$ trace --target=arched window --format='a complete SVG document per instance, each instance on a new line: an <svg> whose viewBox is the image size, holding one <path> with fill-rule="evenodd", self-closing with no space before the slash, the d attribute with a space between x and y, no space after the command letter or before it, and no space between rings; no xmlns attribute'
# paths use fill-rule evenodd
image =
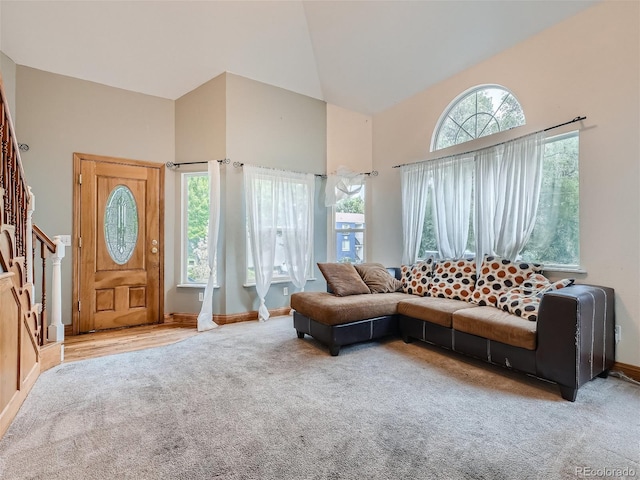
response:
<svg viewBox="0 0 640 480"><path fill-rule="evenodd" d="M519 102L511 92L499 85L483 85L468 90L456 98L442 114L433 135L431 151L438 150L526 124L524 113Z"/></svg>

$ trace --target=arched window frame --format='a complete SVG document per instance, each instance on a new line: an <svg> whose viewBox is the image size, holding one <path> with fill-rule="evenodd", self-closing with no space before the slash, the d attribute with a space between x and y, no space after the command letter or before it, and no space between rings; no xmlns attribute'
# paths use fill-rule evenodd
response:
<svg viewBox="0 0 640 480"><path fill-rule="evenodd" d="M468 89L460 94L448 105L439 118L433 133L431 141L430 151L434 151L465 143L474 139L493 134L526 124L526 118L520 102L510 89L498 84L483 84ZM436 148L436 145L445 122L452 112L468 97L480 91L490 89L500 89L507 93L514 99L518 106L523 119L522 123L505 129L501 128L498 132L493 132L486 135L479 135L470 139L462 141L446 147ZM474 116L476 116L480 113L488 113L475 111L477 112L472 116L468 117L462 125L468 120ZM490 114L495 118L495 114L503 104Z"/></svg>

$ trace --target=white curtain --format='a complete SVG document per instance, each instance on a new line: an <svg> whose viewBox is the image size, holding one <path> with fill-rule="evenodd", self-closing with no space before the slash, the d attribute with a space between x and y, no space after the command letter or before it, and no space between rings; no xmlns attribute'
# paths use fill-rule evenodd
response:
<svg viewBox="0 0 640 480"><path fill-rule="evenodd" d="M272 170L244 164L243 170L244 174L246 202L250 243L255 273L256 290L260 303L258 315L260 321L266 321L270 316L265 303L265 297L272 281L277 233L277 206L279 202L277 184L277 178Z"/></svg>
<svg viewBox="0 0 640 480"><path fill-rule="evenodd" d="M543 171L544 133L541 132L508 142L502 146L480 153L476 167L477 184L476 201L476 232L480 231L476 242L478 258L485 254L495 254L514 261L528 242L535 225Z"/></svg>
<svg viewBox="0 0 640 480"><path fill-rule="evenodd" d="M473 180L474 159L473 155L466 154L425 163L430 169L433 180L434 225L440 258L460 258L464 256L468 240L471 209L471 199Z"/></svg>
<svg viewBox="0 0 640 480"><path fill-rule="evenodd" d="M313 210L315 191L315 175L287 172L287 178L280 183L279 204L280 215L284 241L285 255L288 272L292 282L300 291L304 291L308 274L308 271L312 256L313 242Z"/></svg>
<svg viewBox="0 0 640 480"><path fill-rule="evenodd" d="M339 166L335 173L327 176L325 188L325 206L330 207L335 205L341 200L352 197L360 193L363 187L366 178L364 174L351 171L347 167Z"/></svg>
<svg viewBox="0 0 640 480"><path fill-rule="evenodd" d="M477 268L480 268L484 255L495 255L495 231L493 224L497 202L497 179L499 175L499 163L496 159L499 153L497 146L489 149L482 150L476 154L475 173L474 208L474 225L476 257Z"/></svg>
<svg viewBox="0 0 640 480"><path fill-rule="evenodd" d="M218 161L208 161L209 189L209 220L207 242L208 261L210 272L204 294L202 306L197 321L197 328L200 332L212 329L218 326L213 320L213 298L215 274L215 261L218 241L220 214L220 166Z"/></svg>
<svg viewBox="0 0 640 480"><path fill-rule="evenodd" d="M403 243L402 264L407 265L411 265L417 260L422 237L427 199L429 192L430 170L426 162L417 164L400 166L401 176L402 212L402 227Z"/></svg>
<svg viewBox="0 0 640 480"><path fill-rule="evenodd" d="M256 291L260 302L258 316L260 321L266 321L270 315L265 304L265 298L272 282L278 230L281 230L284 239L285 261L291 280L297 288L304 289L313 247L313 203L315 187L315 176L311 174L304 174L245 165L244 175L249 237L255 272Z"/></svg>

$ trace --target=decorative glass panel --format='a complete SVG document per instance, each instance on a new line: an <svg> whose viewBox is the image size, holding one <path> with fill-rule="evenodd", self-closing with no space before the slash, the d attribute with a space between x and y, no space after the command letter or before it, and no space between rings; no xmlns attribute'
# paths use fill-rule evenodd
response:
<svg viewBox="0 0 640 480"><path fill-rule="evenodd" d="M505 88L497 85L476 87L458 97L447 109L442 116L436 129L432 146L432 151L445 148L526 124L524 114L519 101Z"/></svg>
<svg viewBox="0 0 640 480"><path fill-rule="evenodd" d="M129 261L132 255L136 245L138 237L138 212L134 196L129 188L124 185L117 185L112 191L109 196L106 203L104 223L104 232L107 249L113 261L122 266Z"/></svg>

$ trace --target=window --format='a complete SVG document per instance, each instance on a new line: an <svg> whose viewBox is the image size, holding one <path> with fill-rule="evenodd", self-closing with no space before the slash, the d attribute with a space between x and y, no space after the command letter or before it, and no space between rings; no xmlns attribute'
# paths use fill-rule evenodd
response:
<svg viewBox="0 0 640 480"><path fill-rule="evenodd" d="M334 239L336 251L336 262L354 263L358 264L364 262L365 211L365 186L357 185L358 191L351 196L338 201L334 208Z"/></svg>
<svg viewBox="0 0 640 480"><path fill-rule="evenodd" d="M444 112L439 121L432 140L431 151L445 148L526 124L523 111L517 99L506 88L496 85L476 87L464 93L454 100Z"/></svg>
<svg viewBox="0 0 640 480"><path fill-rule="evenodd" d="M578 268L580 263L579 236L579 139L578 132L572 132L568 134L551 137L546 140L543 166L544 170L536 223L530 239L522 254L524 260L542 262L547 268L558 267L569 267Z"/></svg>
<svg viewBox="0 0 640 480"><path fill-rule="evenodd" d="M272 282L277 282L288 281L290 278L286 261L285 247L284 242L284 228L279 225L276 234L276 245L274 259ZM249 229L247 224L247 261L246 284L255 284L255 267L253 257L250 246ZM312 272L312 261L309 266L308 272Z"/></svg>
<svg viewBox="0 0 640 480"><path fill-rule="evenodd" d="M342 252L349 252L351 249L351 244L350 240L349 235L345 235L343 236L342 245Z"/></svg>
<svg viewBox="0 0 640 480"><path fill-rule="evenodd" d="M542 183L535 226L531 236L521 255L522 260L543 263L548 268L578 269L580 263L579 242L579 140L578 131L545 139ZM425 258L431 255L437 255L437 247L434 223L432 191L428 196L419 254L419 258ZM473 254L475 244L473 226L471 226L467 246L468 253Z"/></svg>
<svg viewBox="0 0 640 480"><path fill-rule="evenodd" d="M181 271L181 285L206 285L210 271L208 263L208 253L207 244L209 213L209 181L207 173L197 172L199 173L182 173L182 203L183 233ZM214 283L216 283L215 272L214 273Z"/></svg>
<svg viewBox="0 0 640 480"><path fill-rule="evenodd" d="M273 253L272 282L296 282L296 275L309 280L313 271L313 214L315 179L313 175L282 171L273 171L269 169L261 169L261 173L255 174L249 182L245 176L245 188L251 188L246 194L255 199L254 208L257 249L263 253L265 262ZM256 284L256 263L253 255L250 228L251 214L248 206L246 220L246 251L247 265L245 286ZM288 258L287 247L291 248ZM275 248L271 249L275 239ZM263 268L269 268L264 263Z"/></svg>

